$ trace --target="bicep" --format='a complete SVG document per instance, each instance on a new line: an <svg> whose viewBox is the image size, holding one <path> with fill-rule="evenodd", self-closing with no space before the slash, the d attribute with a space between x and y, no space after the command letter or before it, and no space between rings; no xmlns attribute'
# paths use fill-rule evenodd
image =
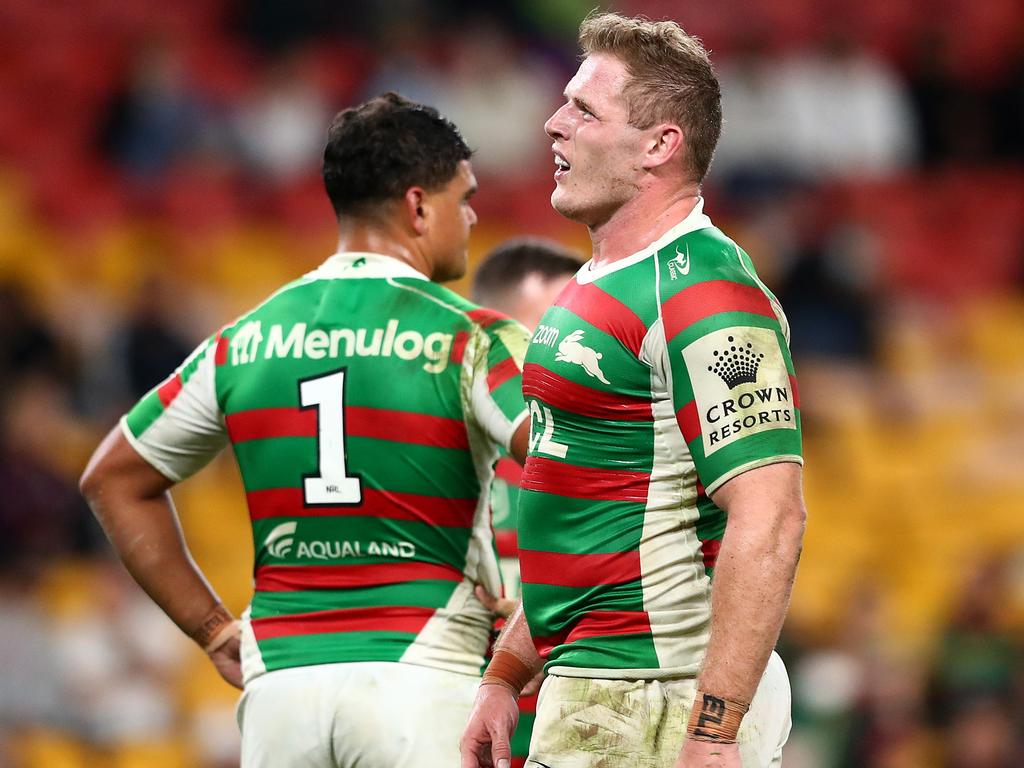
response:
<svg viewBox="0 0 1024 768"><path fill-rule="evenodd" d="M802 466L797 462L784 461L758 467L732 477L711 494L712 501L727 513L730 526L770 525L783 522L802 523L806 514L802 490Z"/></svg>

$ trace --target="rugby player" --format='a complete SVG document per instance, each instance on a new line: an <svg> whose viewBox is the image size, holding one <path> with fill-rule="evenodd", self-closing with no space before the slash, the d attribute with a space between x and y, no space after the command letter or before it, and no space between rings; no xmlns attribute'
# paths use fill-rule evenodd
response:
<svg viewBox="0 0 1024 768"><path fill-rule="evenodd" d="M786 611L803 538L802 459L799 405L784 313L743 250L710 222L700 190L721 130L720 89L705 49L675 24L596 13L579 30L584 60L565 90L565 102L546 123L557 164L552 204L563 215L589 227L594 253L545 314L533 335L524 367L524 394L531 410L531 442L520 491L519 534L523 600L500 637L462 740L463 768L507 764L518 691L543 663L547 675L540 694L528 765L564 768L611 765L678 766L686 768L778 766L790 726L790 690L784 666L773 650Z"/></svg>
<svg viewBox="0 0 1024 768"><path fill-rule="evenodd" d="M499 313L477 307L435 282L457 278L466 271L468 236L477 219L469 201L476 188L469 150L455 127L434 110L390 93L338 114L330 128L322 166L325 185L339 222L338 252L316 270L283 287L260 305L206 340L168 379L139 402L97 448L80 485L127 569L176 624L205 650L225 680L244 689L239 711L244 768L450 766L458 760L458 740L472 704L495 616L473 594L477 584L498 595L501 581L491 533L488 491L499 449L523 458L529 429L521 393L522 357L529 337L522 326ZM189 556L168 491L230 444L240 469L252 523L255 548L255 593L240 622L224 607Z"/></svg>
<svg viewBox="0 0 1024 768"><path fill-rule="evenodd" d="M544 313L581 265L577 257L555 242L534 238L517 238L502 243L486 256L474 274L471 289L471 297L474 302L503 312L533 331ZM509 617L519 595L520 573L517 548L517 518L518 492L522 469L521 464L506 455L497 462L491 493L492 519L506 597L495 597L477 588L481 601L499 615ZM537 700L536 691L539 679L523 690L518 700L519 720L510 742L511 768L521 768L527 758Z"/></svg>

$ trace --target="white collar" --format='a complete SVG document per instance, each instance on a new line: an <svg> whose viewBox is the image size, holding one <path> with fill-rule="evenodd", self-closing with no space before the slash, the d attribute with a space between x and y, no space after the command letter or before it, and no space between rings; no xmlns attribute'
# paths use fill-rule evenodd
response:
<svg viewBox="0 0 1024 768"><path fill-rule="evenodd" d="M340 252L331 256L319 267L305 276L314 279L404 277L425 280L430 280L427 276L397 258L370 252Z"/></svg>
<svg viewBox="0 0 1024 768"><path fill-rule="evenodd" d="M688 233L713 226L711 219L703 213L704 197L698 197L697 203L689 214L684 219L655 241L629 256L617 260L598 269L591 269L592 259L586 262L577 273L576 280L578 284L589 284L606 275L638 263L655 253L663 247Z"/></svg>

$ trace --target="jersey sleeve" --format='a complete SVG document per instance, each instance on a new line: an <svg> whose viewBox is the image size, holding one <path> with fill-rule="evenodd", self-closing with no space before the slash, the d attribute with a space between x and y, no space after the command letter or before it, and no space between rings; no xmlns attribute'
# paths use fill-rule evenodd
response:
<svg viewBox="0 0 1024 768"><path fill-rule="evenodd" d="M522 376L525 354L529 339L528 331L519 323L509 319L504 319L483 328L477 327L467 348L468 379L464 395L467 399L472 417L489 439L507 451L513 435L528 413L522 394Z"/></svg>
<svg viewBox="0 0 1024 768"><path fill-rule="evenodd" d="M216 337L211 337L198 347L172 375L142 398L121 420L121 428L126 438L143 458L168 479L178 482L192 475L208 463L229 441L222 412L218 404L215 385Z"/></svg>
<svg viewBox="0 0 1024 768"><path fill-rule="evenodd" d="M779 304L754 277L748 283L718 278L695 283L660 301L664 336L664 366L678 426L688 447L701 482L709 495L731 478L751 469L779 462L802 462L801 431L798 388L788 345L788 326Z"/></svg>

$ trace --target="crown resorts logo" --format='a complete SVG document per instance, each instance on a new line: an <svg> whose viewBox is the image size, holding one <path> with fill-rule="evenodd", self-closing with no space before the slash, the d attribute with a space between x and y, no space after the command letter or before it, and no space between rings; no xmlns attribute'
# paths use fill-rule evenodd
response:
<svg viewBox="0 0 1024 768"><path fill-rule="evenodd" d="M713 351L713 356L718 359L713 366L708 366L708 371L716 373L731 390L742 384L756 382L759 366L766 355L754 351L751 343L736 345L734 335L728 337L729 349Z"/></svg>

